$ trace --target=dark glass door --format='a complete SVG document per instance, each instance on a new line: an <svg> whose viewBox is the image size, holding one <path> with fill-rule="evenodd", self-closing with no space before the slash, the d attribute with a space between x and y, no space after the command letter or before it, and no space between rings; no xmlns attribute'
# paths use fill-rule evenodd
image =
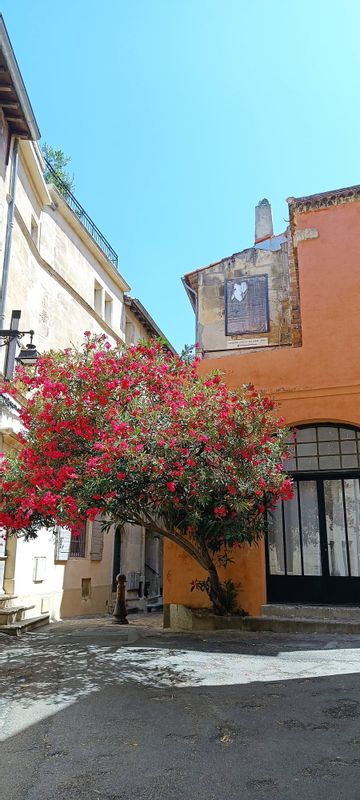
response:
<svg viewBox="0 0 360 800"><path fill-rule="evenodd" d="M360 488L359 471L324 475L318 473L294 476L294 499L285 503L280 503L268 519L267 567L268 602L280 602L334 604L360 604Z"/></svg>

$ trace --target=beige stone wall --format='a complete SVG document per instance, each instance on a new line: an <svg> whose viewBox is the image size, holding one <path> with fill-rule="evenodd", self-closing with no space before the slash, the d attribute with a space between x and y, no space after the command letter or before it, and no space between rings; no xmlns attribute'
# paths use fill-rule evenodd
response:
<svg viewBox="0 0 360 800"><path fill-rule="evenodd" d="M5 312L5 325L9 326L12 309L21 309L20 330L34 329L36 346L40 352L53 348L63 348L71 344L80 345L85 330L107 334L112 342L125 339L123 291L130 288L108 261L57 192L51 189L51 197L45 185L41 186L42 177L35 151L26 143L20 143L16 204L8 285ZM16 602L32 606L27 614L33 616L48 610L52 619L87 613L105 613L110 606L113 557L113 530L105 535L102 560L96 561L90 560L91 528L89 524L85 558L71 558L65 562L56 562L54 536L43 530L34 542L12 539L8 542L4 587L5 591L16 596ZM0 134L0 257L2 261L6 226L7 206L6 196L12 159L5 169L5 136ZM19 426L16 417L2 408L0 416L1 449L6 452L14 447ZM43 581L34 581L34 558L45 558L45 573ZM94 281L102 288L103 304L97 312L94 306ZM82 579L91 579L90 596L82 597ZM112 318L105 321L105 299L112 302ZM44 200L47 196L56 206L45 205Z"/></svg>
<svg viewBox="0 0 360 800"><path fill-rule="evenodd" d="M40 352L81 344L85 330L106 334L111 342L124 341L135 344L149 334L136 315L124 304L124 292L130 288L105 256L56 189L44 185L36 151L30 143L21 143L20 148L14 224L8 288L5 311L5 324L9 326L12 309L21 309L20 330L35 329L35 345ZM104 536L103 556L99 562L90 560L91 524L88 530L85 558L69 558L66 562L56 562L54 536L46 531L41 532L36 540L28 543L14 539L8 542L4 589L17 597L17 601L34 607L27 613L33 616L48 610L52 619L85 614L105 613L111 607L114 541L114 530ZM139 572L143 585L145 574L145 532L140 526L125 526L122 542L121 569L128 576L130 572ZM5 153L4 138L0 138L0 248L3 248L7 208L6 193L10 172L11 158L6 170L4 164ZM16 445L16 433L19 427L17 417L0 408L0 437L3 431L2 450L7 451ZM44 580L34 582L34 559L38 557L45 558L46 564ZM82 579L91 579L90 596L83 597ZM138 592L127 589L127 598L137 606ZM1 209L3 205L4 224L1 228Z"/></svg>
<svg viewBox="0 0 360 800"><path fill-rule="evenodd" d="M289 282L289 275L287 249L287 241L278 245L278 249L274 251L259 245L236 254L231 257L198 272L198 315L199 341L207 357L215 353L222 355L229 355L243 343L245 347L249 339L262 346L268 346L291 345ZM255 333L227 336L225 330L225 279L257 275L268 275L268 292L270 327L269 332L259 334Z"/></svg>
<svg viewBox="0 0 360 800"><path fill-rule="evenodd" d="M131 310L131 309L125 306L125 338L126 344L132 345L136 345L143 339L149 339L149 335L145 327L141 322Z"/></svg>
<svg viewBox="0 0 360 800"><path fill-rule="evenodd" d="M35 329L37 346L40 351L56 347L64 347L72 343L79 345L83 339L83 331L104 332L112 339L125 339L123 320L123 297L122 280L114 268L100 252L95 245L91 246L90 238L72 212L66 206L59 193L53 191L51 195L57 199L58 208L40 207L36 191L32 185L27 169L22 160L20 147L20 160L16 194L16 208L6 309L6 320L10 319L11 309L20 308L22 312L21 327ZM95 283L102 289L102 302L100 311L95 310ZM111 303L111 319L105 321L105 298ZM37 238L32 237L32 224L35 220L37 227ZM64 218L65 210L68 218L73 217L73 226Z"/></svg>
<svg viewBox="0 0 360 800"><path fill-rule="evenodd" d="M6 590L15 593L17 603L32 606L31 616L36 616L46 611L50 613L51 619L87 614L104 613L110 610L111 599L112 558L114 530L104 536L103 558L99 561L91 561L89 556L91 547L92 526L88 524L86 550L86 558L71 558L63 562L55 562L55 539L52 533L45 530L41 532L36 540L25 542L21 540L9 540L9 554L16 552L13 584L7 583ZM46 559L44 580L36 581L34 573L35 560L38 556ZM90 589L89 594L83 592L82 579L90 579Z"/></svg>
<svg viewBox="0 0 360 800"><path fill-rule="evenodd" d="M3 113L0 108L0 259L2 262L5 233L7 208L7 203L6 198L8 187L10 171L6 169L5 163L8 135L8 128L4 118Z"/></svg>

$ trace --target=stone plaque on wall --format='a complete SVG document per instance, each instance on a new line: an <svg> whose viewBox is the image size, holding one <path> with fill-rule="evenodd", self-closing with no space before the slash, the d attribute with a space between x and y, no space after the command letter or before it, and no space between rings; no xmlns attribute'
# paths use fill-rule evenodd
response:
<svg viewBox="0 0 360 800"><path fill-rule="evenodd" d="M228 336L236 334L263 333L269 331L268 281L268 275L256 275L258 276L232 278L225 281L225 331Z"/></svg>

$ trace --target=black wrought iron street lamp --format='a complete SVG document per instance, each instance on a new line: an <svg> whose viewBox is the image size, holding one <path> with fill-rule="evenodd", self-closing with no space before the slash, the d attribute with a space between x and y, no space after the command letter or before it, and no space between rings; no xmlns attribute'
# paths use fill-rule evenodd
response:
<svg viewBox="0 0 360 800"><path fill-rule="evenodd" d="M39 354L33 341L34 330L24 331L19 331L19 322L21 315L21 311L12 311L10 329L0 329L0 347L7 346L4 373L5 380L11 380L14 372L15 361L25 366L35 365L40 354ZM21 348L18 356L16 358L16 351L17 345L21 346L21 340L25 335L30 335L30 342Z"/></svg>

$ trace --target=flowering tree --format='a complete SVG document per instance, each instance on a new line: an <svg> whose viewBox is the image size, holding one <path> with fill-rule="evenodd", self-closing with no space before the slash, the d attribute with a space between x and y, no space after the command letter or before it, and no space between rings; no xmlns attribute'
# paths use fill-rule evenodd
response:
<svg viewBox="0 0 360 800"><path fill-rule="evenodd" d="M137 346L112 348L105 338L87 335L83 349L48 353L39 360L36 373L29 375L24 368L18 368L14 386L28 397L20 414L24 428L18 453L1 462L0 524L11 532L35 538L40 529L60 524L77 531L84 520L103 515L105 526L121 522L140 524L178 544L206 570L208 579L199 583L199 588L206 588L216 613L225 613L229 586L220 582L217 569L219 563L226 565L235 546L258 539L264 531L264 510L275 505L279 497L292 496L291 482L284 474L283 466L285 431L273 412L273 403L250 386L234 392L228 389L217 372L204 379L197 375L197 365L165 351L161 342L141 343Z"/></svg>

